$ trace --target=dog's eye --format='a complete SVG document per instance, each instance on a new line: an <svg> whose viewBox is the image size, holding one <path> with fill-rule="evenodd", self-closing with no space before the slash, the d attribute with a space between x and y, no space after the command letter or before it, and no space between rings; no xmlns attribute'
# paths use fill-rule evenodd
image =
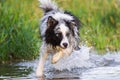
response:
<svg viewBox="0 0 120 80"><path fill-rule="evenodd" d="M70 33L68 33L65 35L69 37L70 35Z"/></svg>
<svg viewBox="0 0 120 80"><path fill-rule="evenodd" d="M57 38L58 37L61 37L61 33L56 33Z"/></svg>

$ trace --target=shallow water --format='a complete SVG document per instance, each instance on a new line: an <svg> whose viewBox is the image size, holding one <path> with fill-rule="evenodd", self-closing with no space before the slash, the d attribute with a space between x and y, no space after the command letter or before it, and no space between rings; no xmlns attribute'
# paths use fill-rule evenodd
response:
<svg viewBox="0 0 120 80"><path fill-rule="evenodd" d="M45 77L43 78L36 78L35 73L36 68L38 61L38 59L37 59L33 61L27 61L16 63L0 65L0 80L102 80L100 79L107 80L120 80L120 52L115 52L109 53L111 52L106 53L106 55L96 55L95 52L90 52L91 49L87 47L84 46L83 45L79 51L74 51L68 58L67 56L62 59L56 64L52 65L50 62L50 59L51 57L48 59L45 65L45 73L44 71Z"/></svg>

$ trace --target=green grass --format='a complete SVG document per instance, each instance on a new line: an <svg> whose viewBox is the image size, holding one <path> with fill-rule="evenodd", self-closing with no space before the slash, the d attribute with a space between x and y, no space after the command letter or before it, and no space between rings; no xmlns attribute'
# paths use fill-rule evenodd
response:
<svg viewBox="0 0 120 80"><path fill-rule="evenodd" d="M0 0L0 62L5 63L3 62L13 60L34 59L38 55L39 47L39 40L40 42L39 35L39 14L40 13L36 12L38 5L33 2L33 0Z"/></svg>
<svg viewBox="0 0 120 80"><path fill-rule="evenodd" d="M43 14L44 13L40 11L42 10L38 8L39 6L38 0L0 0L0 62L2 62L12 60L32 59L36 58L36 56L38 56L40 44L39 31L39 20ZM70 11L79 17L79 18L83 24L83 25L80 29L80 37L81 41L80 44L85 44L89 46L94 46L96 50L97 50L103 53L104 51L105 53L107 48L108 49L111 51L115 51L120 50L120 2L117 1L119 0L54 0L59 4L60 8L62 5L62 8Z"/></svg>

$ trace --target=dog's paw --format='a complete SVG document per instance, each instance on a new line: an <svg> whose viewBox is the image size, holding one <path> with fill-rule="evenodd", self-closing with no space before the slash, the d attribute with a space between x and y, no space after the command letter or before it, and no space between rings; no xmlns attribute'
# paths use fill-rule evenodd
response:
<svg viewBox="0 0 120 80"><path fill-rule="evenodd" d="M58 63L57 62L57 60L52 59L52 64Z"/></svg>
<svg viewBox="0 0 120 80"><path fill-rule="evenodd" d="M62 58L63 54L61 53L57 53L53 56L52 60L52 64L55 64L56 63Z"/></svg>
<svg viewBox="0 0 120 80"><path fill-rule="evenodd" d="M37 77L39 76L35 77L38 79L36 80L45 80L45 78L46 77L42 76Z"/></svg>
<svg viewBox="0 0 120 80"><path fill-rule="evenodd" d="M44 76L42 71L38 70L36 72L36 77L39 78L43 77Z"/></svg>

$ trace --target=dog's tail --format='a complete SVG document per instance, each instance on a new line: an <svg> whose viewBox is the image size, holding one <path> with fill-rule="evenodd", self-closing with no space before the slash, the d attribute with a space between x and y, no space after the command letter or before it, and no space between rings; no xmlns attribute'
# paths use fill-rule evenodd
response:
<svg viewBox="0 0 120 80"><path fill-rule="evenodd" d="M57 10L58 8L56 4L50 0L39 0L40 3L40 7L44 10L43 11L46 13L53 10Z"/></svg>

